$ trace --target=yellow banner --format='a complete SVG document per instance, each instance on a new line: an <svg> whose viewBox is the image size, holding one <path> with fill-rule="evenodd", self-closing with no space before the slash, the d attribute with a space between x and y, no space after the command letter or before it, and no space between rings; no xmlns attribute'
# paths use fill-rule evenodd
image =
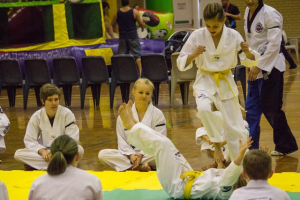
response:
<svg viewBox="0 0 300 200"><path fill-rule="evenodd" d="M104 58L106 65L111 65L111 57L113 56L113 52L111 48L101 48L99 49L93 49L85 50L86 57L87 56L102 56Z"/></svg>

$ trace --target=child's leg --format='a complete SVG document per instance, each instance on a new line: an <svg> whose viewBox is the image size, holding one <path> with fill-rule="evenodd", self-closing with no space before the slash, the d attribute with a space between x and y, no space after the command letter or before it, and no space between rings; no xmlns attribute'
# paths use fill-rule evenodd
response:
<svg viewBox="0 0 300 200"><path fill-rule="evenodd" d="M24 148L25 149L20 149L16 151L14 157L17 161L30 166L38 170L47 170L48 164L49 163L45 161L42 156L35 152L31 150Z"/></svg>
<svg viewBox="0 0 300 200"><path fill-rule="evenodd" d="M179 152L171 141L166 137L157 132L143 124L137 123L131 130L128 136L128 142L138 148L142 150L146 153L150 155L154 155L156 163L157 171L157 175L163 188L171 197L176 198L183 198L183 189L182 185L184 180L180 179L180 175L182 171L184 172L192 169L183 156Z"/></svg>
<svg viewBox="0 0 300 200"><path fill-rule="evenodd" d="M118 112L122 120L124 127L131 130L128 136L127 141L131 144L145 152L145 153L150 155L154 155L156 163L157 171L157 175L163 188L171 197L176 198L183 198L183 192L186 179L182 180L180 177L181 173L192 169L183 156L179 152L175 147L173 143L166 137L157 132L152 129L141 123L137 123L133 121L130 116L132 111L130 106L124 103L120 107Z"/></svg>
<svg viewBox="0 0 300 200"><path fill-rule="evenodd" d="M221 101L219 106L224 120L224 134L227 141L227 143L228 153L231 160L234 160L239 153L239 140L241 140L243 144L244 143L249 135L248 131L245 127L244 121L242 115L241 110L239 105L233 97L232 99L224 100Z"/></svg>
<svg viewBox="0 0 300 200"><path fill-rule="evenodd" d="M124 171L132 167L132 164L130 163L130 159L124 155L121 154L119 150L115 149L104 149L100 151L98 155L99 160L117 171Z"/></svg>
<svg viewBox="0 0 300 200"><path fill-rule="evenodd" d="M196 97L196 101L198 110L198 116L201 120L204 126L211 141L212 142L213 142L215 146L215 150L214 157L217 162L224 160L224 157L221 148L222 147L218 144L223 141L223 138L222 133L224 128L223 123L223 118L221 112L217 111L213 111L213 101L209 98L205 96L201 96Z"/></svg>

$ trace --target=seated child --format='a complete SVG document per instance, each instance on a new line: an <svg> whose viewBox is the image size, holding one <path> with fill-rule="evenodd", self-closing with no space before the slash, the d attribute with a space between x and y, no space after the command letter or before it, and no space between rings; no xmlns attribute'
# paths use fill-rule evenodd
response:
<svg viewBox="0 0 300 200"><path fill-rule="evenodd" d="M247 185L238 189L234 191L229 200L252 199L271 199L290 200L290 199L286 192L280 189L270 185L267 180L272 177L274 171L272 169L272 160L269 154L263 150L253 149L248 152L245 156L243 162L243 169L242 174L244 178L247 182Z"/></svg>

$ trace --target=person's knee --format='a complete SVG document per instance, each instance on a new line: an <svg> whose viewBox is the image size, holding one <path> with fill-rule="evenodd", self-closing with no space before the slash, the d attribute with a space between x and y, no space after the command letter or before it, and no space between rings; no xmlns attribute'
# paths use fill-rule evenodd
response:
<svg viewBox="0 0 300 200"><path fill-rule="evenodd" d="M109 152L108 149L105 149L101 150L98 154L98 159L101 161L106 160L107 156Z"/></svg>
<svg viewBox="0 0 300 200"><path fill-rule="evenodd" d="M171 144L172 146L172 142L166 137L161 137L159 138L155 139L152 141L153 147L153 149L160 150L158 149L168 148Z"/></svg>
<svg viewBox="0 0 300 200"><path fill-rule="evenodd" d="M197 106L198 112L198 117L202 118L207 116L208 113L212 112L212 109L209 107L202 104L201 104Z"/></svg>
<svg viewBox="0 0 300 200"><path fill-rule="evenodd" d="M19 163L22 159L22 157L23 157L21 152L23 151L20 149L16 151L14 155L15 160L19 161Z"/></svg>

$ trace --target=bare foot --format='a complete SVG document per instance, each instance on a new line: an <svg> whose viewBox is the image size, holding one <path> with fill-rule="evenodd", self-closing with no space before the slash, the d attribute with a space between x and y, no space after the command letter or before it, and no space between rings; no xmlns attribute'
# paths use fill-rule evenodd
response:
<svg viewBox="0 0 300 200"><path fill-rule="evenodd" d="M217 166L218 166L216 162L215 163L208 165L203 166L202 169L204 171L205 171L211 168L217 168Z"/></svg>
<svg viewBox="0 0 300 200"><path fill-rule="evenodd" d="M126 108L126 104L124 102L119 108L118 112L121 119L123 123L123 125L126 129L130 130L135 124L133 120L130 117L128 113Z"/></svg>
<svg viewBox="0 0 300 200"><path fill-rule="evenodd" d="M214 143L215 150L214 154L214 158L217 163L225 162L224 161L224 157L223 153L221 149L220 143Z"/></svg>
<svg viewBox="0 0 300 200"><path fill-rule="evenodd" d="M151 171L151 168L148 163L144 163L146 164L142 164L136 169L142 172L146 172Z"/></svg>
<svg viewBox="0 0 300 200"><path fill-rule="evenodd" d="M134 122L134 123L138 123L138 122L134 117L132 111L133 102L130 100L129 100L126 107L128 113L130 117Z"/></svg>

